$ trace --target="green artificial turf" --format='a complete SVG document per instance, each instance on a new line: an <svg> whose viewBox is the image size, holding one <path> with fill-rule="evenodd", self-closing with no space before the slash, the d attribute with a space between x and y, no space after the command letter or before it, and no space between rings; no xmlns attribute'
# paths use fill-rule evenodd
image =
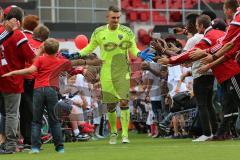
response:
<svg viewBox="0 0 240 160"><path fill-rule="evenodd" d="M131 134L130 138L132 144L120 144L120 137L117 145L108 145L108 139L93 141L83 142L65 143L65 154L60 154L54 151L54 147L53 144L45 144L42 151L39 154L31 155L26 152L19 153L11 155L0 155L0 160L240 160L240 140L235 140L216 142L208 142L194 143L189 139L168 139L158 138L156 139L150 138L145 135L135 134Z"/></svg>

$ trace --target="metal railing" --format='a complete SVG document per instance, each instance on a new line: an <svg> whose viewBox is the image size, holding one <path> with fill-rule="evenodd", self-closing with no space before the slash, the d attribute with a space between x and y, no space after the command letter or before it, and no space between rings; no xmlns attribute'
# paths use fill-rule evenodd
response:
<svg viewBox="0 0 240 160"><path fill-rule="evenodd" d="M91 23L100 22L105 22L105 12L107 11L108 7L110 4L107 3L106 5L101 5L104 7L97 7L96 4L98 0L68 0L68 2L71 2L72 6L64 6L60 4L64 0L48 0L47 4L42 3L45 1L41 0L37 0L38 2L38 14L44 23L45 22L70 22L74 23L85 22L93 22ZM111 4L112 4L119 5L119 0L108 0L112 2ZM80 2L85 2L89 3L89 6L80 6ZM65 19L62 18L63 14L67 15L66 16ZM83 14L81 18L79 12ZM98 15L103 15L102 17L98 18L100 16ZM83 17L85 16L87 16L87 17Z"/></svg>
<svg viewBox="0 0 240 160"><path fill-rule="evenodd" d="M101 4L101 7L97 6L97 4L99 5L101 1L99 0L67 0L69 1L63 0L37 0L38 2L38 13L43 22L70 22L74 23L85 22L92 23L101 22L105 22L105 13L107 10L109 5L113 4L117 5L121 8L121 0L108 0L110 2L108 3L107 4L107 0L104 0L105 4ZM201 12L201 0L198 0L197 5L197 9L186 9L185 6L186 1L182 0L182 5L181 9L171 9L169 5L170 0L166 0L165 7L164 9L154 9L153 6L153 0L148 1L149 5L149 9L138 8L134 8L130 10L137 11L149 11L150 13L150 19L148 23L152 25L154 24L153 19L152 13L155 12L159 12L165 13L166 21L167 19L167 24L171 23L170 18L170 12L175 12L177 11L182 13L182 23L185 24L185 17L186 13L192 12L199 13ZM81 6L80 3L82 2L86 4L86 3L89 5ZM65 2L66 5L64 6L62 2Z"/></svg>

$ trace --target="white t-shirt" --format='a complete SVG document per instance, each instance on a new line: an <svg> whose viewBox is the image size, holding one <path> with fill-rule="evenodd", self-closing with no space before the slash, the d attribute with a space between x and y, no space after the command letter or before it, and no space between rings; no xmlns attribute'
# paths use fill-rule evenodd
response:
<svg viewBox="0 0 240 160"><path fill-rule="evenodd" d="M143 91L143 87L145 87L143 85L145 84L143 84L135 86L134 90L135 89L137 93L137 99L145 100L146 96L145 91ZM144 82L148 79L148 75L147 71L143 71L142 73L142 77L140 78L142 78L142 82Z"/></svg>
<svg viewBox="0 0 240 160"><path fill-rule="evenodd" d="M150 99L152 101L159 101L161 100L161 96L160 83L161 78L153 74L152 72L148 71L147 72L147 78L153 80L153 83L149 93ZM149 64L151 69L159 72L161 68L161 65L154 62L150 62Z"/></svg>
<svg viewBox="0 0 240 160"><path fill-rule="evenodd" d="M187 89L192 91L193 89L193 77L191 76L189 76L185 78L184 82L187 88ZM184 74L188 72L189 71L191 71L191 67L185 68L187 67L181 67L182 73Z"/></svg>
<svg viewBox="0 0 240 160"><path fill-rule="evenodd" d="M79 74L78 74L76 78L75 84L78 88L81 92L82 91L86 99L87 103L87 108L92 108L90 107L91 103L91 95L92 97L91 89L88 82L87 83L83 75Z"/></svg>
<svg viewBox="0 0 240 160"><path fill-rule="evenodd" d="M83 103L82 99L80 95L77 95L72 98L71 99L72 101L80 103L80 104ZM83 109L82 108L75 105L72 105L78 108L79 113L83 114Z"/></svg>
<svg viewBox="0 0 240 160"><path fill-rule="evenodd" d="M194 47L197 43L199 43L201 39L202 39L204 35L202 34L196 33L194 36L188 39L186 44L184 48L183 49L184 51L189 50ZM192 69L192 75L194 79L199 77L203 75L210 74L211 74L211 70L210 69L207 73L201 74L197 73L197 71L201 66L200 60L196 60L198 61L193 62Z"/></svg>
<svg viewBox="0 0 240 160"><path fill-rule="evenodd" d="M172 98L176 93L175 91L178 83L182 74L181 68L180 65L175 66L169 67L168 68L168 79L169 93ZM182 92L187 91L186 84L184 83L183 82L180 88L179 87L179 92Z"/></svg>
<svg viewBox="0 0 240 160"><path fill-rule="evenodd" d="M195 46L199 41L200 43L200 41L203 37L205 35L197 33L195 34L194 35L194 36L188 39L183 49L183 51L185 51L189 50Z"/></svg>

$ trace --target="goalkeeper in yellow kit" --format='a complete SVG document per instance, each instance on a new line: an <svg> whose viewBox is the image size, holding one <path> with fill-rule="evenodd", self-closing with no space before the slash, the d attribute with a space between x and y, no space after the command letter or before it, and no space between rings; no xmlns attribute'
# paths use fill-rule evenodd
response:
<svg viewBox="0 0 240 160"><path fill-rule="evenodd" d="M93 32L90 42L84 49L79 52L79 56L81 57L93 52L97 47L100 47L100 57L103 62L101 69L100 75L100 79L102 91L102 103L107 104L109 121L111 128L110 144L117 144L116 111L116 106L118 102L121 109L121 117L120 117L122 128L122 143L129 143L128 134L128 127L130 118L130 114L128 102L129 102L130 78L130 69L128 57L129 50L133 55L138 56L147 61L151 61L154 56L154 53L148 53L149 49L140 52L136 46L135 38L134 34L131 29L123 25L119 24L120 16L121 15L120 10L116 7L110 6L108 10L107 16L108 24L102 26L98 28Z"/></svg>

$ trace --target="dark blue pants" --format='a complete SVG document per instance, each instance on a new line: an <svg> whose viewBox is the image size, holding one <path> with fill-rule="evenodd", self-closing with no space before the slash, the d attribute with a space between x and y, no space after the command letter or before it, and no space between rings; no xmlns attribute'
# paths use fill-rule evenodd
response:
<svg viewBox="0 0 240 160"><path fill-rule="evenodd" d="M55 89L51 87L42 87L44 88L39 88L34 90L33 103L33 112L32 131L31 137L32 143L32 148L35 148L40 149L41 145L41 135L42 119L45 106L48 114L48 119L50 127L51 132L52 134L55 147L56 150L63 147L63 141L61 128L61 124L59 120L59 119L55 113L55 107L58 101L58 98L57 93Z"/></svg>

